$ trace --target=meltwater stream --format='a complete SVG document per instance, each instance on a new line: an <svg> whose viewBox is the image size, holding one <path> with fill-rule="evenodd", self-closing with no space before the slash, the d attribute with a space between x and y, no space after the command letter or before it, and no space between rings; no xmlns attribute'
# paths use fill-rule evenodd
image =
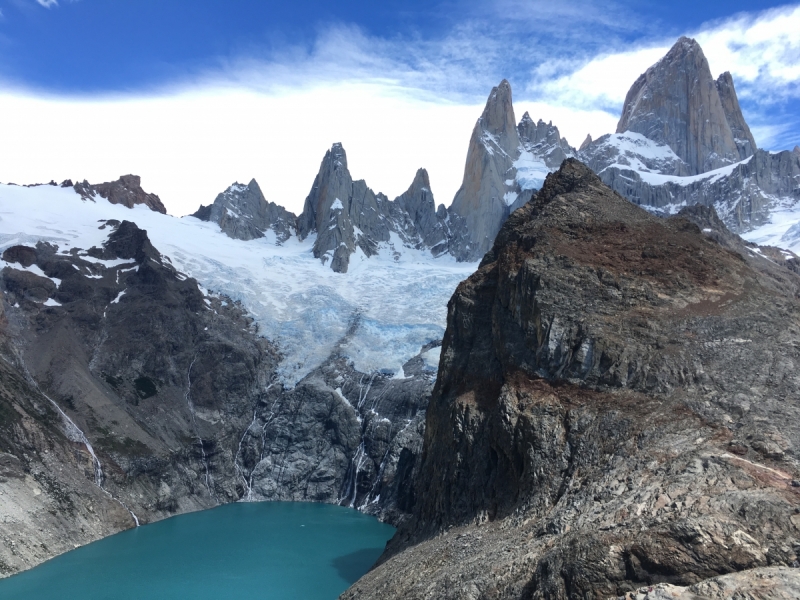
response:
<svg viewBox="0 0 800 600"><path fill-rule="evenodd" d="M126 531L59 556L31 570L0 581L0 598L7 600L28 599L133 600L217 600L225 598L333 600L371 567L395 528L346 507L309 503L267 502L263 503L236 503L205 511L174 517L157 523Z"/></svg>

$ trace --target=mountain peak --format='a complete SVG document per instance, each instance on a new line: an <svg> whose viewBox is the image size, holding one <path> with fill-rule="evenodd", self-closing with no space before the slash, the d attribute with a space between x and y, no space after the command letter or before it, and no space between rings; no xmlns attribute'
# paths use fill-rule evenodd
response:
<svg viewBox="0 0 800 600"><path fill-rule="evenodd" d="M333 144L331 148L326 155L326 159L329 158L334 169L340 166L346 170L348 169L346 153L342 143L338 142Z"/></svg>
<svg viewBox="0 0 800 600"><path fill-rule="evenodd" d="M755 144L742 116L730 76L724 74L718 82L713 79L708 62L699 44L691 38L681 37L666 55L637 79L627 94L623 110L616 132L621 133L628 131L639 133L656 142L667 144L688 166L691 174L699 174L742 160L754 152Z"/></svg>
<svg viewBox="0 0 800 600"><path fill-rule="evenodd" d="M511 85L504 78L499 85L493 88L488 98L482 115L479 121L484 131L508 143L500 143L501 148L509 155L513 153L518 145L516 138L516 122L513 109Z"/></svg>
<svg viewBox="0 0 800 600"><path fill-rule="evenodd" d="M430 185L429 174L425 168L419 168L416 173L410 189L413 188L425 188L430 189Z"/></svg>

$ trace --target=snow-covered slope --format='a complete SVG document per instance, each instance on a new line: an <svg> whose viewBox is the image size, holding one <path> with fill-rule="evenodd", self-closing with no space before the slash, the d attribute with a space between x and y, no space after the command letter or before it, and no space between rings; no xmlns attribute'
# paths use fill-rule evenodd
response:
<svg viewBox="0 0 800 600"><path fill-rule="evenodd" d="M800 256L800 207L784 205L771 213L769 222L742 235L744 239L762 246L773 246L791 251Z"/></svg>
<svg viewBox="0 0 800 600"><path fill-rule="evenodd" d="M403 377L402 365L431 341L441 339L445 325L447 303L457 284L477 268L475 263L458 263L449 254L434 259L428 250L412 250L395 240L380 244L378 254L367 259L359 249L352 257L348 274L336 273L313 257L314 235L300 242L294 235L278 247L273 230L268 230L265 237L247 241L232 239L215 224L190 217L174 218L140 206L131 209L102 200L84 200L70 188L48 186L28 187L0 185L0 251L17 244L33 245L41 240L57 244L61 253L102 245L108 233L101 221L110 219L134 221L178 270L196 279L209 293L224 294L243 304L258 324L262 335L277 342L284 356L280 371L285 384L291 386L324 360L346 336L342 348L361 372L385 371Z"/></svg>

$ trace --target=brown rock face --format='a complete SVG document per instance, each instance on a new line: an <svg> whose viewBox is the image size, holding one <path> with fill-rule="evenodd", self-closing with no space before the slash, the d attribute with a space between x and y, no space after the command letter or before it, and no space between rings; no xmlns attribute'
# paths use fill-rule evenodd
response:
<svg viewBox="0 0 800 600"><path fill-rule="evenodd" d="M119 204L131 208L138 204L144 204L154 211L166 214L166 209L158 196L154 194L148 194L141 188L141 178L136 175L122 175L118 181L92 185L85 181L74 185L74 189L84 198L88 198L98 195L106 199L113 204Z"/></svg>
<svg viewBox="0 0 800 600"><path fill-rule="evenodd" d="M656 219L609 189L584 164L568 159L529 203L511 215L476 273L460 285L450 302L437 382L430 402L412 520L401 527L380 564L342 597L349 598L606 598L660 583L686 587L723 574L792 563L798 557L790 542L800 535L797 449L800 442L800 383L794 375L800 356L800 278L785 267L706 237L694 220L722 225L708 213ZM800 578L798 570L784 570L794 590Z"/></svg>
<svg viewBox="0 0 800 600"><path fill-rule="evenodd" d="M703 173L751 156L755 150L755 143L741 114L730 74L724 74L715 82L711 74L707 59L696 40L681 37L667 55L638 78L627 94L622 115L617 127L617 133L631 131L639 133L654 141L668 144L676 154L688 164L691 174Z"/></svg>

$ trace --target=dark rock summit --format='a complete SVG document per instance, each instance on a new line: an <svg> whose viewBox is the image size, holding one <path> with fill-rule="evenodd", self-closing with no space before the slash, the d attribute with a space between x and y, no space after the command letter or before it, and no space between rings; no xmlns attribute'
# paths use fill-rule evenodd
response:
<svg viewBox="0 0 800 600"><path fill-rule="evenodd" d="M141 178L136 175L122 175L118 181L91 185L86 180L73 186L76 192L86 199L90 199L99 196L107 200L112 204L120 204L130 209L139 204L144 204L154 211L166 214L166 209L158 196L154 194L148 194L141 188Z"/></svg>
<svg viewBox="0 0 800 600"><path fill-rule="evenodd" d="M656 218L613 193L586 165L568 159L528 204L510 216L476 273L458 287L450 302L439 373L427 413L424 445L411 518L401 527L378 566L346 592L342 598L600 598L620 596L647 587L666 584L712 590L727 585L717 577L733 572L744 589L765 576L782 590L797 589L800 576L791 566L797 559L799 491L800 395L794 369L800 357L800 276L756 253L723 246L693 221L722 227L708 208L667 219Z"/></svg>

